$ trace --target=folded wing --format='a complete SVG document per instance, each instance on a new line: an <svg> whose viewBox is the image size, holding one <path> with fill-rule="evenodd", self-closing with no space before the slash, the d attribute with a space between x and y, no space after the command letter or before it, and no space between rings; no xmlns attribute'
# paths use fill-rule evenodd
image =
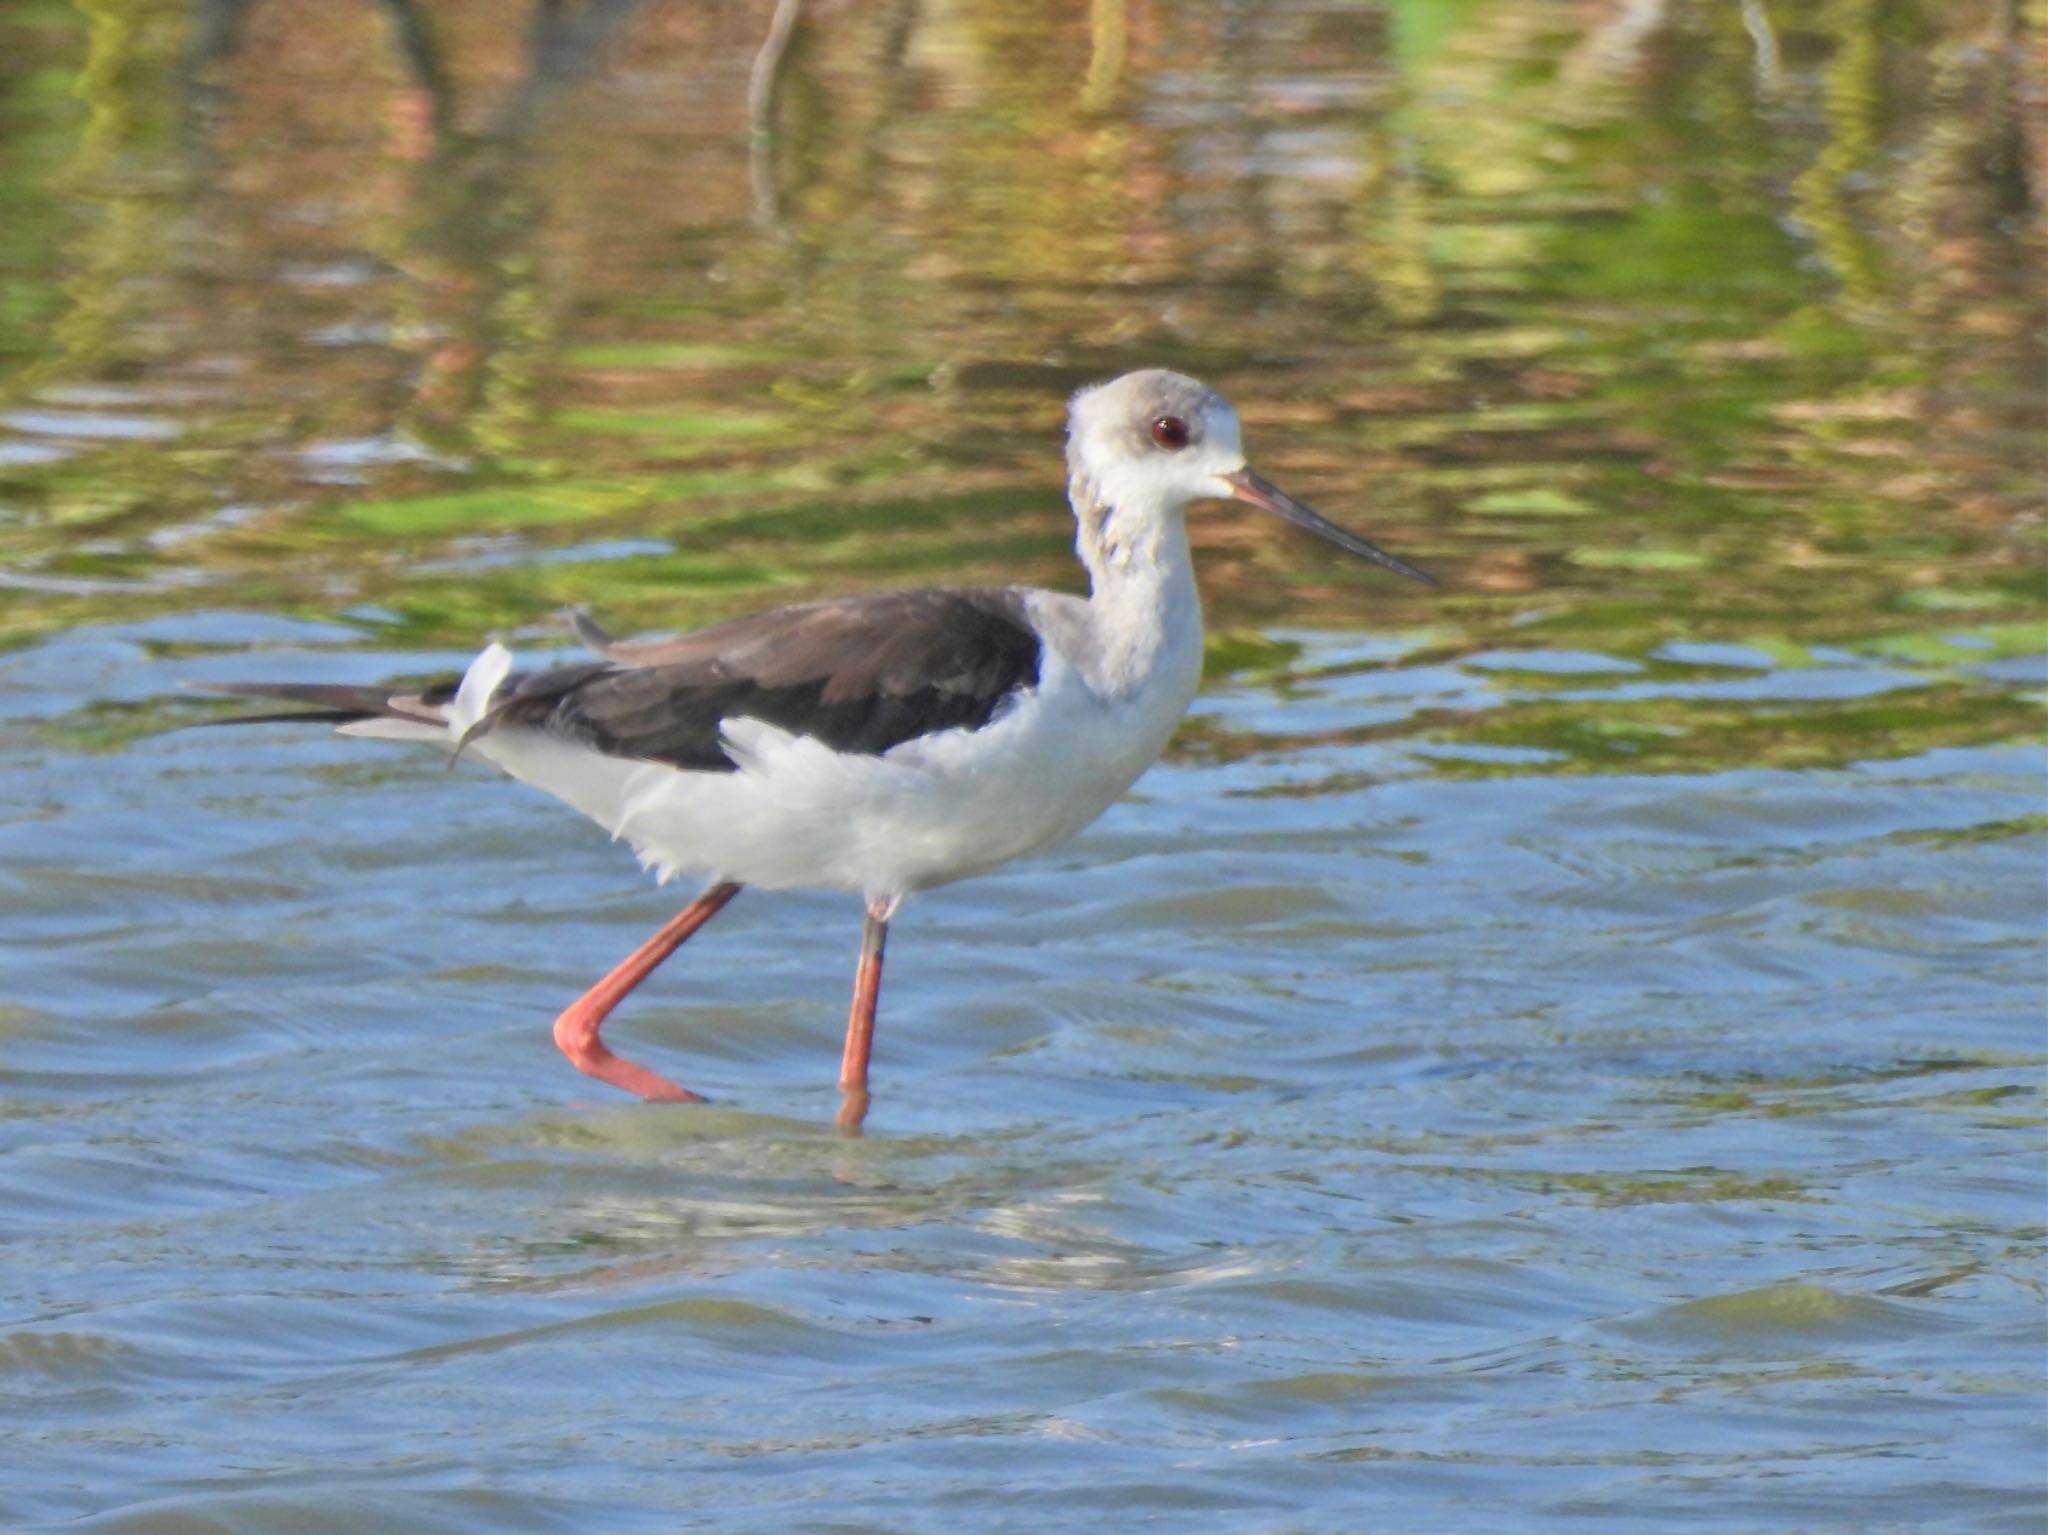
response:
<svg viewBox="0 0 2048 1535"><path fill-rule="evenodd" d="M584 633L606 659L515 674L504 681L464 741L508 728L534 728L613 756L661 762L692 771L729 772L736 768L720 737L724 720L751 717L845 753L878 754L924 734L986 725L1011 697L1037 684L1042 644L1016 588L974 588L872 593L751 615L664 640L617 642L590 626ZM257 716L348 723L379 718L413 722L443 721L456 689L448 683L411 693L297 684L223 684L220 691L282 698L312 706L307 714Z"/></svg>

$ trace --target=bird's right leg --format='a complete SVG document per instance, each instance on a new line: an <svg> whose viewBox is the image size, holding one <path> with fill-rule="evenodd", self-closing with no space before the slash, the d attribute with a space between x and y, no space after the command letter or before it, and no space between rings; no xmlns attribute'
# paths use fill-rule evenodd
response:
<svg viewBox="0 0 2048 1535"><path fill-rule="evenodd" d="M703 1103L704 1098L613 1053L600 1039L600 1028L612 1010L648 975L737 895L742 887L738 883L722 882L710 887L560 1015L554 1025L554 1040L576 1068L588 1075L646 1099Z"/></svg>
<svg viewBox="0 0 2048 1535"><path fill-rule="evenodd" d="M868 896L861 949L840 1074L842 1105L835 1122L847 1134L859 1134L870 1102L868 1078L883 959L888 924L900 904L901 896Z"/></svg>

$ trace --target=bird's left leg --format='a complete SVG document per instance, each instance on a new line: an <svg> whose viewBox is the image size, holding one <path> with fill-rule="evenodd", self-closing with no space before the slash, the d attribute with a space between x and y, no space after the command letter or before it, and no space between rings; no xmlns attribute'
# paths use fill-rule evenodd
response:
<svg viewBox="0 0 2048 1535"><path fill-rule="evenodd" d="M560 1049L583 1073L650 1100L700 1102L705 1099L649 1070L616 1055L600 1039L600 1029L607 1016L640 982L739 893L739 883L719 882L708 889L560 1015L554 1026L554 1037Z"/></svg>
<svg viewBox="0 0 2048 1535"><path fill-rule="evenodd" d="M861 947L838 1084L844 1096L837 1124L844 1130L858 1130L869 1102L868 1075L888 924L900 903L901 896L869 896L867 900Z"/></svg>

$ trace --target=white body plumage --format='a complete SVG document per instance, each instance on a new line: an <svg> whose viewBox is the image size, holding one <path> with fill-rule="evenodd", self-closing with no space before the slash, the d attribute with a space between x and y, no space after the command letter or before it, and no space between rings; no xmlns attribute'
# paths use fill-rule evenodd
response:
<svg viewBox="0 0 2048 1535"><path fill-rule="evenodd" d="M1167 607L1172 619L1131 646L1106 645L1097 630L1110 613L1062 593L1033 592L1026 605L1046 641L1037 685L1016 694L980 729L953 728L914 738L877 755L843 752L760 720L727 719L721 733L738 771L702 772L601 754L536 729L509 726L480 735L466 750L564 801L628 844L665 881L682 873L767 888L838 888L888 900L960 879L1066 840L1102 814L1160 754L1198 687L1203 641L1191 570L1183 564ZM510 654L494 643L474 661L442 733L451 745L476 723L511 666ZM342 727L355 734L426 736L431 728L383 720ZM1122 663L1112 676L1099 663L1112 651Z"/></svg>

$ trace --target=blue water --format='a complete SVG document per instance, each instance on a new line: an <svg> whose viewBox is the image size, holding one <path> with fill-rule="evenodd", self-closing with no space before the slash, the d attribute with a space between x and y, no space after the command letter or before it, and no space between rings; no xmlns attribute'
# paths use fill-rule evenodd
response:
<svg viewBox="0 0 2048 1535"><path fill-rule="evenodd" d="M2039 849L1996 829L2038 802L2038 751L1948 751L1832 772L1447 780L1397 745L1252 752L1226 765L1170 762L1073 848L913 902L896 927L868 1136L832 1133L836 1037L859 919L844 898L746 896L621 1011L613 1034L720 1100L707 1109L621 1104L571 1074L546 1037L552 1010L671 909L598 833L526 790L385 746L284 731L159 735L76 770L15 734L7 766L5 1145L8 1465L0 1510L11 1529L1002 1529L1160 1519L1196 1529L1595 1528L2022 1531L2039 1523ZM1307 647L1299 696L1225 686L1200 712L1248 740L1334 704L1396 717L1486 674L1447 666L1306 676L1350 642ZM12 658L9 695L43 706L213 671L102 628Z"/></svg>

